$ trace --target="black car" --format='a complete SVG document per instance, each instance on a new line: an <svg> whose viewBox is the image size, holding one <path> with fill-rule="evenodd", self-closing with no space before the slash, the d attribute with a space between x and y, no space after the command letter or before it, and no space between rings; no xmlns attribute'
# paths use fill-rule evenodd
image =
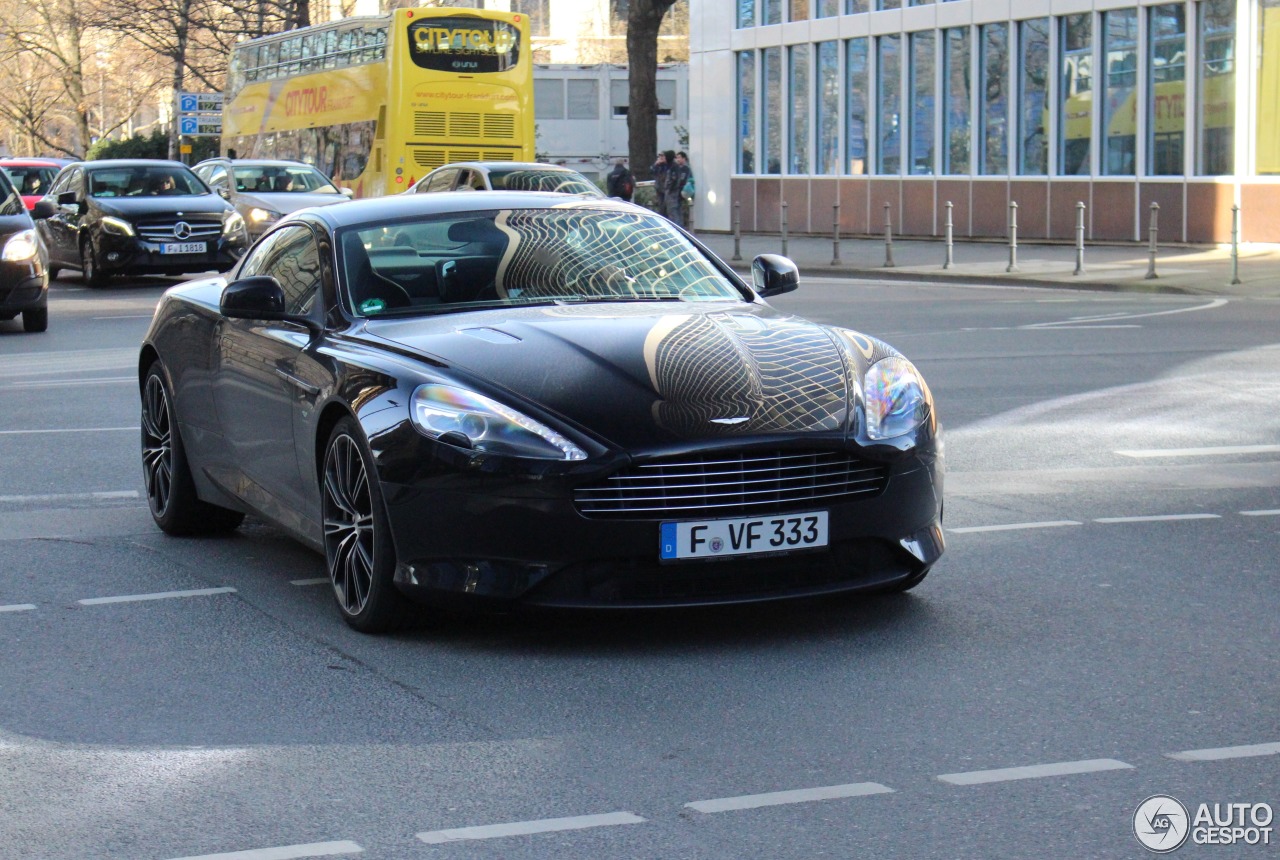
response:
<svg viewBox="0 0 1280 860"><path fill-rule="evenodd" d="M406 617L407 596L561 606L647 607L761 600L855 590L905 590L920 582L943 551L941 433L929 388L908 360L876 338L779 313L764 298L797 287L797 269L783 257L756 258L753 289L687 234L645 209L612 200L498 192L395 196L315 209L289 216L264 237L229 276L176 286L164 294L140 352L142 458L150 509L159 527L173 535L232 529L251 511L324 553L336 601L348 623L364 632L386 629Z"/></svg>
<svg viewBox="0 0 1280 860"><path fill-rule="evenodd" d="M48 276L44 247L21 198L7 176L0 170L0 320L11 320L21 313L24 330L28 332L42 332L48 330Z"/></svg>
<svg viewBox="0 0 1280 860"><path fill-rule="evenodd" d="M79 268L86 284L101 286L114 274L176 274L229 270L245 252L249 240L243 219L227 201L213 192L182 163L156 160L106 160L74 163L61 169L48 193L31 211L49 252L51 278L62 268Z"/></svg>

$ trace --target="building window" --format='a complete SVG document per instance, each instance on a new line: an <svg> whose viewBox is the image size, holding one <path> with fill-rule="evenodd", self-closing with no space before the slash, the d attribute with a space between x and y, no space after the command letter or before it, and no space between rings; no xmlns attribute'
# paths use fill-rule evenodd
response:
<svg viewBox="0 0 1280 860"><path fill-rule="evenodd" d="M739 153L737 168L740 173L755 173L755 96L756 88L755 75L756 65L754 51L744 51L737 54L738 78L738 131Z"/></svg>
<svg viewBox="0 0 1280 860"><path fill-rule="evenodd" d="M1042 175L1048 172L1047 156L1048 152L1046 122L1048 116L1049 36L1049 18L1039 18L1019 22L1019 50L1018 173L1025 175Z"/></svg>
<svg viewBox="0 0 1280 860"><path fill-rule="evenodd" d="M1133 175L1135 171L1136 141L1137 23L1137 8L1105 12L1102 21L1104 71L1103 92L1101 173L1105 175Z"/></svg>
<svg viewBox="0 0 1280 860"><path fill-rule="evenodd" d="M816 94L815 98L816 116L816 152L815 173L834 175L839 172L839 106L840 92L838 42L829 41L816 44Z"/></svg>
<svg viewBox="0 0 1280 860"><path fill-rule="evenodd" d="M839 15L840 0L816 0L816 8L815 17L832 17Z"/></svg>
<svg viewBox="0 0 1280 860"><path fill-rule="evenodd" d="M534 87L535 118L553 120L563 119L565 115L564 81L560 79L535 79Z"/></svg>
<svg viewBox="0 0 1280 860"><path fill-rule="evenodd" d="M567 115L569 119L599 119L599 82L594 79L568 79L566 83L567 95Z"/></svg>
<svg viewBox="0 0 1280 860"><path fill-rule="evenodd" d="M909 173L920 175L934 173L935 91L935 33L931 31L911 33L910 42L911 60L909 68L909 102L910 106L909 135Z"/></svg>
<svg viewBox="0 0 1280 860"><path fill-rule="evenodd" d="M782 22L782 8L783 0L762 0L763 4L763 19L762 23L766 25L774 24L778 24Z"/></svg>
<svg viewBox="0 0 1280 860"><path fill-rule="evenodd" d="M530 35L536 37L546 37L550 35L550 0L513 0L510 11L523 14L528 18Z"/></svg>
<svg viewBox="0 0 1280 860"><path fill-rule="evenodd" d="M1280 43L1280 0L1260 0L1261 9L1260 14L1258 52L1258 89L1255 115L1257 119L1256 144L1256 174L1280 174L1280 130L1277 126L1277 114L1280 103L1280 55L1276 52Z"/></svg>
<svg viewBox="0 0 1280 860"><path fill-rule="evenodd" d="M791 131L789 153L789 174L809 174L809 122L812 93L810 86L810 45L798 45L788 49L789 59L788 82L790 102L788 119Z"/></svg>
<svg viewBox="0 0 1280 860"><path fill-rule="evenodd" d="M764 77L762 98L763 130L761 161L767 174L781 174L782 154L782 55L780 46L763 49L763 65Z"/></svg>
<svg viewBox="0 0 1280 860"><path fill-rule="evenodd" d="M967 27L944 30L943 72L942 77L946 100L943 115L943 158L942 173L947 174L967 174L971 171L970 158L971 64L970 59L970 32Z"/></svg>
<svg viewBox="0 0 1280 860"><path fill-rule="evenodd" d="M867 173L868 141L868 89L869 85L868 54L868 38L862 37L846 41L846 161L848 174L859 175Z"/></svg>
<svg viewBox="0 0 1280 860"><path fill-rule="evenodd" d="M655 115L660 118L669 118L675 116L676 98L676 83L672 80L658 79L656 83L657 110ZM610 82L611 115L616 118L625 118L629 113L630 83L627 79L615 79ZM535 89L535 98L539 92Z"/></svg>
<svg viewBox="0 0 1280 860"><path fill-rule="evenodd" d="M902 7L902 0L876 0L875 7L878 10L887 10L898 9Z"/></svg>
<svg viewBox="0 0 1280 860"><path fill-rule="evenodd" d="M737 0L737 27L742 28L753 27L756 23L756 5L755 0Z"/></svg>
<svg viewBox="0 0 1280 860"><path fill-rule="evenodd" d="M981 26L981 76L979 93L983 106L980 111L978 167L981 174L991 175L1008 174L1008 43L1009 25L1005 23L994 23Z"/></svg>
<svg viewBox="0 0 1280 860"><path fill-rule="evenodd" d="M1061 89L1059 94L1057 171L1063 175L1088 175L1091 169L1090 160L1093 110L1091 14L1083 13L1060 18L1061 74Z"/></svg>
<svg viewBox="0 0 1280 860"><path fill-rule="evenodd" d="M878 143L876 172L880 174L899 174L901 170L901 66L900 47L901 37L897 35L878 36L877 77L878 107L876 121Z"/></svg>
<svg viewBox="0 0 1280 860"><path fill-rule="evenodd" d="M868 0L845 0L845 14L866 13L869 9Z"/></svg>
<svg viewBox="0 0 1280 860"><path fill-rule="evenodd" d="M809 0L790 0L789 5L789 21L801 21L808 20L809 16Z"/></svg>
<svg viewBox="0 0 1280 860"><path fill-rule="evenodd" d="M1152 95L1148 97L1148 149L1147 172L1153 175L1180 175L1184 173L1186 60L1186 5L1179 3L1149 8L1149 91Z"/></svg>
<svg viewBox="0 0 1280 860"><path fill-rule="evenodd" d="M1201 175L1230 175L1234 167L1235 82L1235 0L1206 0L1198 5L1200 13L1200 59L1197 125L1199 140L1197 159L1197 173Z"/></svg>

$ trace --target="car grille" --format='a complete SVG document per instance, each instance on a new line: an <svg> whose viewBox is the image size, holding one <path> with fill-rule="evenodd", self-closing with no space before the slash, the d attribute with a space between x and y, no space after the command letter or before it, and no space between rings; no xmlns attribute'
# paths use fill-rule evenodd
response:
<svg viewBox="0 0 1280 860"><path fill-rule="evenodd" d="M596 483L575 489L574 501L578 511L586 517L622 519L660 519L689 516L733 517L772 513L810 503L818 505L880 494L888 483L888 465L869 462L838 451L772 451L715 453L659 459L637 464Z"/></svg>
<svg viewBox="0 0 1280 860"><path fill-rule="evenodd" d="M221 218L217 216L192 216L188 217L162 216L135 221L135 227L140 237L150 241L162 241L166 242L210 239L221 235L223 227ZM178 240L174 233L174 226L181 221L187 222L191 231L189 237Z"/></svg>

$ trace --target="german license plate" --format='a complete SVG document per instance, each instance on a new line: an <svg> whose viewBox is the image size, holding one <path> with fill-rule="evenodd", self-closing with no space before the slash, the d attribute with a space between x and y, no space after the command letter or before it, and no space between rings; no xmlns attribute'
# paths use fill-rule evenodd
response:
<svg viewBox="0 0 1280 860"><path fill-rule="evenodd" d="M188 242L184 243L162 243L159 250L163 254L176 254L180 255L199 254L205 254L207 245L203 242Z"/></svg>
<svg viewBox="0 0 1280 860"><path fill-rule="evenodd" d="M771 553L828 546L828 513L824 511L809 512L765 517L681 522L663 522L660 527L660 558L664 560L698 559Z"/></svg>

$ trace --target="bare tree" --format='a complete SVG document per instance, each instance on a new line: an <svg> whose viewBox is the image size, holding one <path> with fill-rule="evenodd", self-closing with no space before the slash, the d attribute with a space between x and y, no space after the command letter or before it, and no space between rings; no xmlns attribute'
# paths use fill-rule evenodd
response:
<svg viewBox="0 0 1280 860"><path fill-rule="evenodd" d="M45 142L66 154L77 155L83 152L91 140L89 109L85 83L85 44L87 32L85 13L93 14L93 5L72 0L11 0L0 5L0 64L16 63L23 54L39 59L60 91L59 103L74 128L74 140L59 143Z"/></svg>
<svg viewBox="0 0 1280 860"><path fill-rule="evenodd" d="M629 85L629 105L627 114L628 134L628 148L631 168L637 179L651 179L650 167L657 151L657 129L656 120L658 107L656 84L658 38L664 16L677 0L629 0L627 20L627 46Z"/></svg>

